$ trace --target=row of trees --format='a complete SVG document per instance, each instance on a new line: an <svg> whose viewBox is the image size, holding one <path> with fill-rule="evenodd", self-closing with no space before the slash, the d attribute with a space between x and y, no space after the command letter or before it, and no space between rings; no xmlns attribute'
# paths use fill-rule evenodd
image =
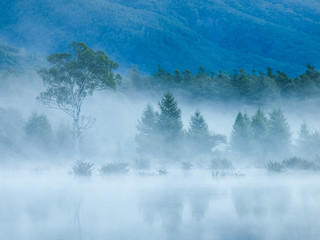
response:
<svg viewBox="0 0 320 240"><path fill-rule="evenodd" d="M306 122L301 124L296 141L292 142L292 133L288 122L281 109L275 109L270 112L268 116L259 108L257 112L250 117L247 113L243 113L239 112L235 120L232 133L230 139L230 147L233 152L241 153L242 155L258 157L265 159L275 159L283 157L287 157L291 154L310 159L319 157L320 153L320 135L319 131L310 131Z"/></svg>
<svg viewBox="0 0 320 240"><path fill-rule="evenodd" d="M223 135L215 134L209 131L208 126L204 118L199 111L196 111L192 117L191 115L190 124L188 130L184 130L181 118L181 111L171 93L166 93L159 103L159 112L154 110L151 105L147 105L143 113L141 118L138 122L137 128L139 132L136 136L136 141L138 145L138 153L143 157L147 157L165 161L179 161L183 157L190 157L188 158L198 157L210 153L211 149L221 143L226 142L226 139Z"/></svg>
<svg viewBox="0 0 320 240"><path fill-rule="evenodd" d="M46 115L35 112L32 113L27 120L24 120L20 112L14 109L6 109L0 108L0 149L3 158L18 157L24 156L25 159L39 155L37 154L44 155L55 153L55 156L66 157L70 157L73 153L72 149L73 141L71 128L62 122L58 125L57 129L53 129Z"/></svg>
<svg viewBox="0 0 320 240"><path fill-rule="evenodd" d="M268 157L282 156L288 154L290 150L291 138L291 133L289 125L281 109L274 109L267 117L261 109L258 109L256 113L250 117L247 113L243 113L239 112L234 122L232 134L230 140L231 149L236 152L246 155L251 155L255 156Z"/></svg>
<svg viewBox="0 0 320 240"><path fill-rule="evenodd" d="M230 73L219 71L217 74L206 70L201 66L196 74L188 70L182 71L176 70L172 73L168 72L160 66L152 76L141 76L136 66L133 66L129 73L129 77L133 85L136 89L153 90L172 90L183 91L188 94L193 98L201 98L209 100L239 100L247 103L260 104L264 103L265 101L291 97L302 99L312 98L320 96L320 72L316 70L313 66L307 64L305 73L292 79L283 72L279 71L273 72L272 68L267 68L266 72L257 72L253 70L250 74L243 69Z"/></svg>
<svg viewBox="0 0 320 240"><path fill-rule="evenodd" d="M138 153L143 157L151 159L165 160L177 162L183 160L190 160L195 159L199 161L202 159L218 157L214 147L222 143L227 143L227 139L224 135L215 134L209 131L207 123L201 113L197 111L191 116L188 129L184 131L181 119L181 111L171 93L166 93L159 103L159 112L154 110L151 105L147 105L137 126L139 132L136 136L136 141L138 145ZM272 159L280 159L293 155L298 155L302 157L312 158L320 154L320 133L317 131L311 132L306 123L302 123L297 139L293 143L292 134L289 124L284 114L281 109L274 109L267 115L259 108L251 117L246 113L239 112L234 122L232 131L229 141L228 148L221 153L223 157L237 156L248 157L251 159L259 159L263 162Z"/></svg>
<svg viewBox="0 0 320 240"><path fill-rule="evenodd" d="M131 80L135 87L142 89L177 89L188 92L192 95L212 99L238 99L249 102L260 102L270 98L297 96L304 98L319 95L320 89L320 73L313 67L308 65L305 73L294 79L279 71L275 75L270 68L266 74L261 72L248 74L243 70L230 74L221 72L217 75L208 72L201 67L196 75L187 70L183 72L177 71L172 74L159 67L157 72L151 77L142 77L136 68L132 69L130 76ZM86 122L81 110L84 99L99 90L114 89L120 84L121 76L112 71L118 68L118 64L109 59L103 51L95 51L80 42L71 42L68 52L52 54L48 58L49 66L42 68L39 72L45 88L40 94L38 99L47 106L61 110L71 117L73 121L73 126L75 158L79 160L79 142L82 130L91 125L90 121ZM147 155L166 160L178 159L185 156L192 157L209 154L212 149L220 143L226 142L226 137L210 132L207 124L200 112L196 111L191 118L188 130L184 130L181 119L181 111L172 95L168 92L159 103L159 111L155 111L151 106L147 106L138 125L139 134L135 137L139 147L138 150L141 155ZM271 112L268 119L260 109L254 116L250 117L246 114L239 113L234 124L231 140L231 150L243 153L257 153L272 152L276 153L285 152L289 149L291 133L283 113L279 109ZM34 113L31 117L30 123L24 130L32 139L35 131L44 137L50 135L49 131L41 133L42 127L47 125L45 118ZM313 139L318 139L318 133L309 133L306 128L302 131L306 140L301 140L301 144L307 145ZM38 143L47 141L43 139Z"/></svg>

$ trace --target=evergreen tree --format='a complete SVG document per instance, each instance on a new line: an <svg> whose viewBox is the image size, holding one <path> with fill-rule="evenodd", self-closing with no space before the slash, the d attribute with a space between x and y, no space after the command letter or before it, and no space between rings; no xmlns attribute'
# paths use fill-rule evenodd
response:
<svg viewBox="0 0 320 240"><path fill-rule="evenodd" d="M305 122L303 122L300 127L299 133L298 136L298 141L302 143L308 140L306 139L309 139L310 135L310 130L309 132L308 124Z"/></svg>
<svg viewBox="0 0 320 240"><path fill-rule="evenodd" d="M233 126L233 130L231 136L231 146L233 150L244 153L248 153L251 150L252 138L253 133L252 132L251 124L249 116L245 113L243 115L240 111L237 116Z"/></svg>
<svg viewBox="0 0 320 240"><path fill-rule="evenodd" d="M244 69L240 69L240 73L238 74L236 71L232 76L232 83L238 98L244 101L251 102L252 100L253 84L249 75L248 76Z"/></svg>
<svg viewBox="0 0 320 240"><path fill-rule="evenodd" d="M191 117L190 121L190 125L189 129L187 133L187 138L188 147L188 152L194 155L204 154L208 154L213 147L222 142L226 142L226 138L224 136L211 133L208 128L208 126L204 118L198 110Z"/></svg>
<svg viewBox="0 0 320 240"><path fill-rule="evenodd" d="M274 76L276 82L280 89L281 95L283 97L289 97L294 95L295 87L293 80L287 76L284 72L278 71L277 70L277 75Z"/></svg>
<svg viewBox="0 0 320 240"><path fill-rule="evenodd" d="M146 155L155 158L161 159L165 161L176 159L181 155L181 151L183 136L181 117L181 111L178 106L177 103L171 93L166 93L159 103L160 113L154 111L152 107L149 104L144 111L141 118L138 122L137 128L139 132L136 136L136 141L138 145L138 152L142 155Z"/></svg>
<svg viewBox="0 0 320 240"><path fill-rule="evenodd" d="M253 147L252 149L255 153L260 155L263 154L266 142L267 132L267 123L268 119L267 118L261 109L259 108L255 114L251 117L251 125L253 142Z"/></svg>
<svg viewBox="0 0 320 240"><path fill-rule="evenodd" d="M142 133L146 135L148 135L156 133L158 116L158 113L155 112L153 108L149 103L142 114L141 120L138 121L137 129Z"/></svg>
<svg viewBox="0 0 320 240"><path fill-rule="evenodd" d="M193 114L195 115L191 116L190 123L190 127L188 133L191 135L208 135L210 134L208 128L208 126L204 118L198 110Z"/></svg>
<svg viewBox="0 0 320 240"><path fill-rule="evenodd" d="M164 95L162 99L159 103L160 112L159 117L159 122L158 126L160 131L169 138L175 138L179 137L182 133L182 127L183 127L181 119L181 111L176 102L172 94L168 92Z"/></svg>
<svg viewBox="0 0 320 240"><path fill-rule="evenodd" d="M27 140L31 143L41 147L44 147L49 148L52 143L52 136L53 138L52 130L51 126L47 118L44 114L39 115L38 113L34 112L33 112L27 122L24 128Z"/></svg>
<svg viewBox="0 0 320 240"><path fill-rule="evenodd" d="M144 156L155 157L159 154L159 145L161 145L161 135L159 134L157 125L158 123L158 113L154 111L154 110L151 105L148 104L143 113L141 118L138 122L137 128L139 132L136 136L136 141L138 145L138 153Z"/></svg>
<svg viewBox="0 0 320 240"><path fill-rule="evenodd" d="M280 108L278 109L274 109L269 115L269 119L267 124L268 138L268 143L270 148L270 152L272 152L276 154L285 153L289 150L289 148L291 141L291 136L290 127L283 113Z"/></svg>
<svg viewBox="0 0 320 240"><path fill-rule="evenodd" d="M259 108L256 113L252 116L251 121L251 125L253 133L253 136L255 140L259 141L259 142L264 140L266 136L267 130L267 119L265 116L264 112Z"/></svg>
<svg viewBox="0 0 320 240"><path fill-rule="evenodd" d="M296 91L297 96L303 99L306 99L312 97L319 96L320 90L320 72L317 71L313 66L309 65L307 65L307 69L305 73L300 75L301 76L295 79Z"/></svg>
<svg viewBox="0 0 320 240"><path fill-rule="evenodd" d="M275 80L262 72L259 72L259 74L254 76L252 76L253 88L253 101L258 104L263 104L268 100L275 100L279 99L280 95L280 90L275 81Z"/></svg>
<svg viewBox="0 0 320 240"><path fill-rule="evenodd" d="M227 99L231 99L235 97L234 93L234 89L232 85L232 83L230 77L227 73L224 73L221 71L220 70L217 76L215 76L214 81L213 92L212 90L213 96L211 97L216 97L225 101Z"/></svg>
<svg viewBox="0 0 320 240"><path fill-rule="evenodd" d="M311 158L320 154L320 132L316 131L311 133L306 122L305 122L300 126L300 130L298 134L297 147L299 156L308 157L306 158Z"/></svg>
<svg viewBox="0 0 320 240"><path fill-rule="evenodd" d="M136 65L133 65L131 69L130 69L128 73L129 79L130 79L132 84L136 90L146 90L151 88L151 84L149 78L145 76L142 76L139 71Z"/></svg>
<svg viewBox="0 0 320 240"><path fill-rule="evenodd" d="M159 104L160 111L159 116L158 125L157 123L158 130L163 140L162 145L162 151L163 157L165 161L170 160L178 160L182 153L183 132L182 129L183 127L181 119L181 111L177 104L177 103L172 94L168 92L163 97Z"/></svg>

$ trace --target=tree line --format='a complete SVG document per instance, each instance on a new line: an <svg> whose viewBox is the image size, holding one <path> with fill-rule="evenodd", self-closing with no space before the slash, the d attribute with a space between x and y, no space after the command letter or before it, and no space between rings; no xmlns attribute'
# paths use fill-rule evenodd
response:
<svg viewBox="0 0 320 240"><path fill-rule="evenodd" d="M220 71L217 75L200 67L196 76L187 70L183 72L176 70L174 74L169 73L159 66L158 70L151 76L141 76L136 67L131 70L129 76L134 87L138 89L163 91L165 89L182 91L193 97L227 100L235 99L251 103L258 103L263 102L267 99L276 99L280 97L299 97L304 99L318 96L320 87L320 74L312 65L307 65L306 72L295 78L289 78L285 73L278 71L275 75L269 67L267 73L255 72L248 74L242 69L231 74ZM122 77L113 71L118 68L118 64L109 59L103 51L94 51L83 43L79 42L73 42L69 44L67 52L51 54L48 58L48 66L41 68L38 72L43 81L45 90L38 95L38 100L49 107L61 110L71 117L73 124L73 138L75 161L80 159L79 142L83 130L90 126L90 118L85 117L82 113L82 105L84 100L98 90L114 89L120 85ZM146 107L137 125L138 132L136 139L139 155L143 157L175 162L184 158L188 159L212 156L212 151L219 145L227 142L227 137L210 131L203 115L198 110L191 116L188 129L184 129L181 119L181 110L172 94L168 91L158 104L159 110L155 110L150 104ZM235 120L232 133L229 140L231 152L255 156L273 156L290 154L292 147L292 133L283 112L279 109L275 109L267 116L260 108L253 116L243 113L239 113ZM26 136L37 146L50 142L52 138L52 130L45 116L33 113L24 129ZM298 144L301 151L308 149L309 155L314 155L319 148L319 132L311 132L305 123L300 129ZM6 149L15 146L15 141L5 127L0 132L0 147Z"/></svg>
<svg viewBox="0 0 320 240"><path fill-rule="evenodd" d="M235 100L251 104L262 104L267 101L285 98L297 98L303 100L320 96L320 72L313 66L308 64L304 73L296 77L290 77L285 73L279 70L275 72L270 68L267 68L266 72L258 71L247 72L243 69L235 70L231 73L220 71L216 73L207 70L202 67L199 68L197 73L195 74L188 70L183 71L175 70L174 73L170 73L160 66L151 76L142 76L135 65L129 72L129 78L134 88L141 90L154 90L158 91L168 90L182 92L194 99L197 98L209 100L221 100L226 101L231 100Z"/></svg>
<svg viewBox="0 0 320 240"><path fill-rule="evenodd" d="M317 131L310 131L306 123L302 124L298 135L298 139L294 142L291 130L288 122L281 108L273 109L267 116L260 107L251 117L248 113L239 112L234 121L231 135L228 140L227 136L211 132L205 119L199 110L196 110L194 114L190 117L188 130L183 129L181 118L181 110L178 106L177 102L171 93L166 93L162 98L158 105L160 111L156 111L151 105L147 105L138 121L137 127L138 133L135 139L138 146L138 153L141 158L146 158L158 161L175 163L183 161L193 161L200 164L202 160L207 160L211 158L224 157L240 158L258 159L263 162L269 159L280 159L294 154L311 159L319 154L320 144L320 133ZM217 146L225 144L226 148L221 151Z"/></svg>

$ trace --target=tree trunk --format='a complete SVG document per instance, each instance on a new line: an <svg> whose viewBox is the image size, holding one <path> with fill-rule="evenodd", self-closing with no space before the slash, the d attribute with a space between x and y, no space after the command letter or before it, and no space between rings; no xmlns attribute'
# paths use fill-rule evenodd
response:
<svg viewBox="0 0 320 240"><path fill-rule="evenodd" d="M80 133L79 124L79 120L78 118L74 118L73 121L74 140L74 155L75 161L80 160L80 146L79 148L80 142Z"/></svg>

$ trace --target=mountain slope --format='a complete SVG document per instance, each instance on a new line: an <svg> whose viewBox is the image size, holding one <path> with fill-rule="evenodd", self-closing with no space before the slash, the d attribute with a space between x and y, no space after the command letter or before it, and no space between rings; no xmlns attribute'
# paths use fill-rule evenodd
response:
<svg viewBox="0 0 320 240"><path fill-rule="evenodd" d="M199 0L177 1L167 0L160 1L150 0L95 0L91 1L83 0L58 0L54 1L44 0L15 0L7 2L1 13L0 35L3 41L7 41L16 45L47 54L52 52L65 50L65 46L72 40L85 42L91 47L104 49L113 59L125 67L136 64L144 71L151 72L160 64L170 71L177 69L190 69L194 71L201 65L207 69L216 71L220 69L231 71L238 68L263 70L268 66L293 74L302 73L305 64L310 63L320 67L320 3L313 0L308 1L294 0L245 0L241 1Z"/></svg>

